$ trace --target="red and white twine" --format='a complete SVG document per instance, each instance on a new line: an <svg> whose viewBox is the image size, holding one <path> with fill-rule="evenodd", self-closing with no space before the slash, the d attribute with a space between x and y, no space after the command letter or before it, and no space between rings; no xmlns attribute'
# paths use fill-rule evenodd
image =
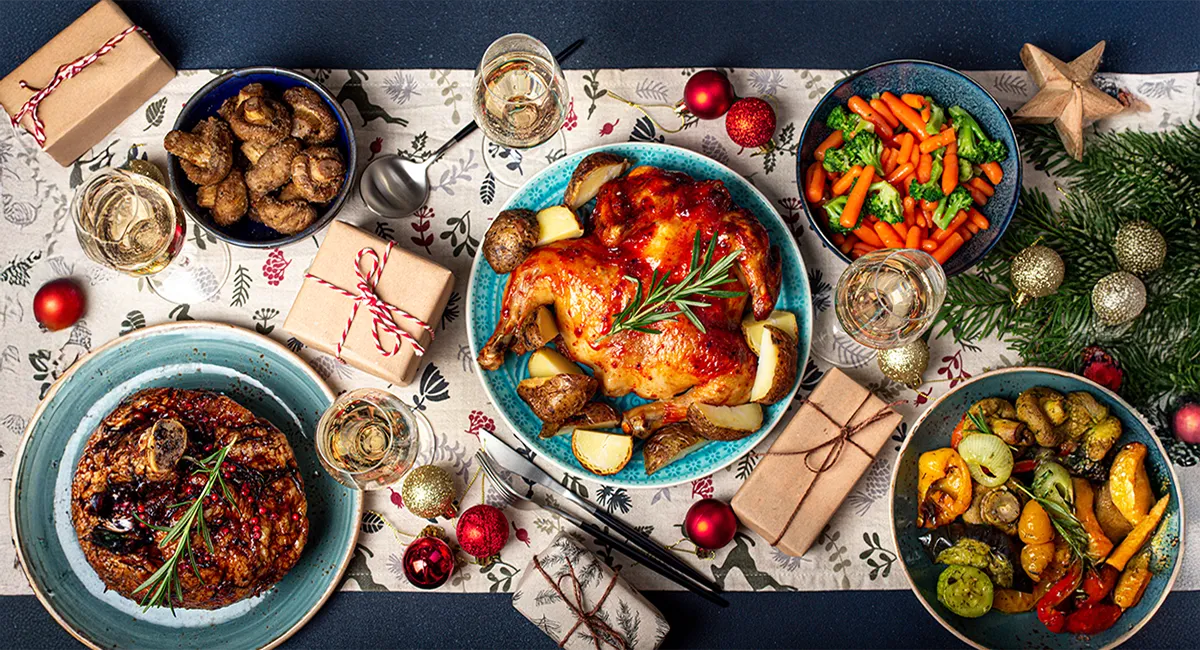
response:
<svg viewBox="0 0 1200 650"><path fill-rule="evenodd" d="M381 259L374 249L366 246L359 251L354 261L355 272L359 279L357 293L346 290L324 279L307 272L306 277L343 295L354 300L351 312L336 348L336 358L342 360L342 351L360 306L365 304L373 316L372 332L377 350L386 358L399 353L403 341L408 341L417 356L423 356L425 351L416 338L399 327L395 319L396 315L428 332L432 341L434 329L422 320L380 298L375 288L394 246L390 240ZM390 350L385 348L379 332L381 328L395 338L394 345ZM365 271L362 264L363 259L368 257L372 265Z"/></svg>
<svg viewBox="0 0 1200 650"><path fill-rule="evenodd" d="M18 128L22 119L27 115L31 116L32 126L32 134L39 146L44 147L46 140L45 127L38 115L38 106L47 97L64 81L73 77L100 58L111 51L130 34L137 32L150 41L150 36L139 26L133 25L109 39L97 50L70 63L61 65L49 83L33 95L17 112L10 116L11 125L14 129ZM32 87L24 80L20 80L19 84L21 88L27 89Z"/></svg>

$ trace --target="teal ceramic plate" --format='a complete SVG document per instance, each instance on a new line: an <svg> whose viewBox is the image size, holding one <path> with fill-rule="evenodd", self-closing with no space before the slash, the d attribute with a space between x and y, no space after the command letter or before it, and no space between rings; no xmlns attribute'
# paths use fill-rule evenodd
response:
<svg viewBox="0 0 1200 650"><path fill-rule="evenodd" d="M994 371L966 380L933 403L918 419L900 451L891 484L891 512L893 540L909 583L924 606L941 624L965 642L980 648L1112 648L1126 641L1151 618L1169 592L1180 569L1184 546L1184 520L1178 481L1162 445L1145 419L1113 392L1081 376L1046 368L1022 367ZM1035 386L1044 386L1063 393L1086 390L1121 420L1123 432L1117 444L1140 442L1147 446L1146 466L1157 498L1169 492L1171 500L1158 530L1149 542L1152 553L1151 567L1155 574L1138 605L1126 611L1113 628L1092 636L1049 633L1032 612L1013 615L992 612L975 619L959 617L948 610L936 599L936 582L945 565L934 565L917 540L920 529L915 526L918 458L921 453L949 445L951 432L971 404L984 397L999 396L1013 401L1022 391Z"/></svg>
<svg viewBox="0 0 1200 650"><path fill-rule="evenodd" d="M811 332L811 298L805 266L793 236L768 199L740 175L716 161L689 150L659 143L628 143L594 148L562 158L536 175L512 195L502 209L523 208L536 210L560 203L567 184L578 162L596 151L612 152L633 160L635 165L647 165L684 172L697 179L722 180L736 203L753 213L769 232L772 243L781 250L783 274L777 308L795 313L799 324L799 370L806 368ZM706 476L741 457L765 437L782 417L799 384L794 385L788 397L764 409L764 425L757 433L735 442L713 442L648 477L645 472L639 441L629 464L616 475L600 477L584 469L572 454L569 435L544 440L537 437L542 423L516 394L516 384L527 376L527 355L508 355L504 365L496 371L477 371L485 389L506 423L526 445L566 472L607 485L640 488L670 486ZM499 319L501 300L509 276L496 274L479 254L473 264L468 292L468 334L473 355L477 355L481 345L489 338ZM612 401L622 411L647 401L632 394Z"/></svg>
<svg viewBox="0 0 1200 650"><path fill-rule="evenodd" d="M333 393L306 363L283 346L263 336L230 325L190 322L169 324L138 330L112 341L84 356L52 386L30 421L14 463L10 508L13 536L21 563L37 596L57 621L80 641L94 648L274 647L308 621L336 587L354 549L363 506L362 493L345 488L321 469L311 436L323 411L332 403ZM107 591L83 556L72 526L69 509L70 484L83 445L97 425L122 399L141 388L162 386L219 391L274 424L287 436L303 474L311 529L303 555L286 577L265 594L213 611L156 609L143 613L139 604Z"/></svg>

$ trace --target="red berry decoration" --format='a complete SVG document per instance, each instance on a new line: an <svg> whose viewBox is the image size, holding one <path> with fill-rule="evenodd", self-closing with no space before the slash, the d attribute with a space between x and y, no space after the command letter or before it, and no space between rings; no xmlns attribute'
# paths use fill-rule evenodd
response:
<svg viewBox="0 0 1200 650"><path fill-rule="evenodd" d="M454 553L442 538L443 532L438 526L428 526L407 546L402 559L402 566L404 574L411 584L422 589L433 589L439 587L449 579L455 568Z"/></svg>
<svg viewBox="0 0 1200 650"><path fill-rule="evenodd" d="M690 112L700 119L710 120L719 118L728 112L736 99L735 93L732 85L724 74L715 70L703 70L691 76L685 86L684 93L684 104Z"/></svg>
<svg viewBox="0 0 1200 650"><path fill-rule="evenodd" d="M1200 403L1193 398L1189 398L1181 401L1171 418L1171 427L1176 438L1185 443L1194 444L1200 443Z"/></svg>
<svg viewBox="0 0 1200 650"><path fill-rule="evenodd" d="M750 97L737 100L729 110L725 117L727 134L734 143L747 148L759 148L770 142L776 130L777 120L774 108L766 101L760 98Z"/></svg>
<svg viewBox="0 0 1200 650"><path fill-rule="evenodd" d="M1110 354L1098 346L1089 346L1082 351L1083 376L1115 392L1120 390L1124 374L1120 366Z"/></svg>
<svg viewBox="0 0 1200 650"><path fill-rule="evenodd" d="M81 287L72 279L62 278L43 285L34 296L33 309L36 320L49 331L58 331L74 325L84 313L86 305L85 295Z"/></svg>
<svg viewBox="0 0 1200 650"><path fill-rule="evenodd" d="M459 546L470 555L478 559L482 564L487 565L496 557L507 541L509 534L509 523L507 518L499 508L484 503L472 507L461 514L458 521L456 532Z"/></svg>
<svg viewBox="0 0 1200 650"><path fill-rule="evenodd" d="M729 504L715 499L704 499L693 504L685 516L684 528L687 537L701 549L714 550L722 548L732 541L738 526L738 521L734 512Z"/></svg>

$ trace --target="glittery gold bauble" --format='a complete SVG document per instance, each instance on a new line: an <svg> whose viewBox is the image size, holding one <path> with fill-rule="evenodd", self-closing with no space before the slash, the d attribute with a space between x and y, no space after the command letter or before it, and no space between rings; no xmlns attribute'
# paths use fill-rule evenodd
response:
<svg viewBox="0 0 1200 650"><path fill-rule="evenodd" d="M166 179L164 175L157 165L146 160L136 159L132 159L127 162L124 168L133 173L145 176L164 186L167 184Z"/></svg>
<svg viewBox="0 0 1200 650"><path fill-rule="evenodd" d="M1130 273L1141 275L1154 271L1162 266L1166 253L1166 239L1154 226L1144 221L1132 221L1124 224L1118 229L1114 243L1116 257L1121 268Z"/></svg>
<svg viewBox="0 0 1200 650"><path fill-rule="evenodd" d="M915 390L923 383L922 374L927 369L930 357L928 345L924 339L918 339L901 347L878 351L877 357L878 365L883 374L890 379L902 383Z"/></svg>
<svg viewBox="0 0 1200 650"><path fill-rule="evenodd" d="M401 495L404 506L411 512L419 517L430 519L441 516L449 518L457 516L453 503L456 497L453 478L446 470L435 465L423 465L412 470L405 479L401 491Z"/></svg>
<svg viewBox="0 0 1200 650"><path fill-rule="evenodd" d="M1010 275L1012 283L1018 292L1014 298L1016 305L1020 307L1031 298L1039 298L1051 295L1059 288L1065 276L1065 266L1059 254L1047 246L1035 244L1016 254L1011 264Z"/></svg>
<svg viewBox="0 0 1200 650"><path fill-rule="evenodd" d="M1146 305L1146 290L1142 281L1130 273L1123 271L1117 271L1101 278L1095 285L1092 292L1092 305L1100 321L1108 325L1119 325L1132 320L1140 314Z"/></svg>

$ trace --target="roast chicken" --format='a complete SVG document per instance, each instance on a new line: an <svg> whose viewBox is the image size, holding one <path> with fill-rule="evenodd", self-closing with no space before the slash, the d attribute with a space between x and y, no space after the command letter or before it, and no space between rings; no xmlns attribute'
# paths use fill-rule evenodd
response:
<svg viewBox="0 0 1200 650"><path fill-rule="evenodd" d="M686 174L641 166L605 184L599 192L589 233L578 239L561 241L535 249L512 273L504 293L499 323L477 358L481 367L491 370L499 368L524 323L543 305L552 305L562 339L559 350L591 368L605 395L615 398L632 392L653 402L626 411L621 426L626 432L642 437L670 423L684 420L691 403L733 405L748 402L757 362L741 331L741 320L748 306L758 320L771 314L779 294L781 266L778 250L771 246L767 231L751 213L735 204L721 181L695 180ZM666 274L668 283L678 283L689 271L697 232L705 249L715 237L714 261L739 251L734 279L721 289L742 293L736 297L704 299L709 305L693 309L704 331L682 315L653 324L658 333L624 330L610 334L614 317L636 298L636 278L649 287L653 273Z"/></svg>

